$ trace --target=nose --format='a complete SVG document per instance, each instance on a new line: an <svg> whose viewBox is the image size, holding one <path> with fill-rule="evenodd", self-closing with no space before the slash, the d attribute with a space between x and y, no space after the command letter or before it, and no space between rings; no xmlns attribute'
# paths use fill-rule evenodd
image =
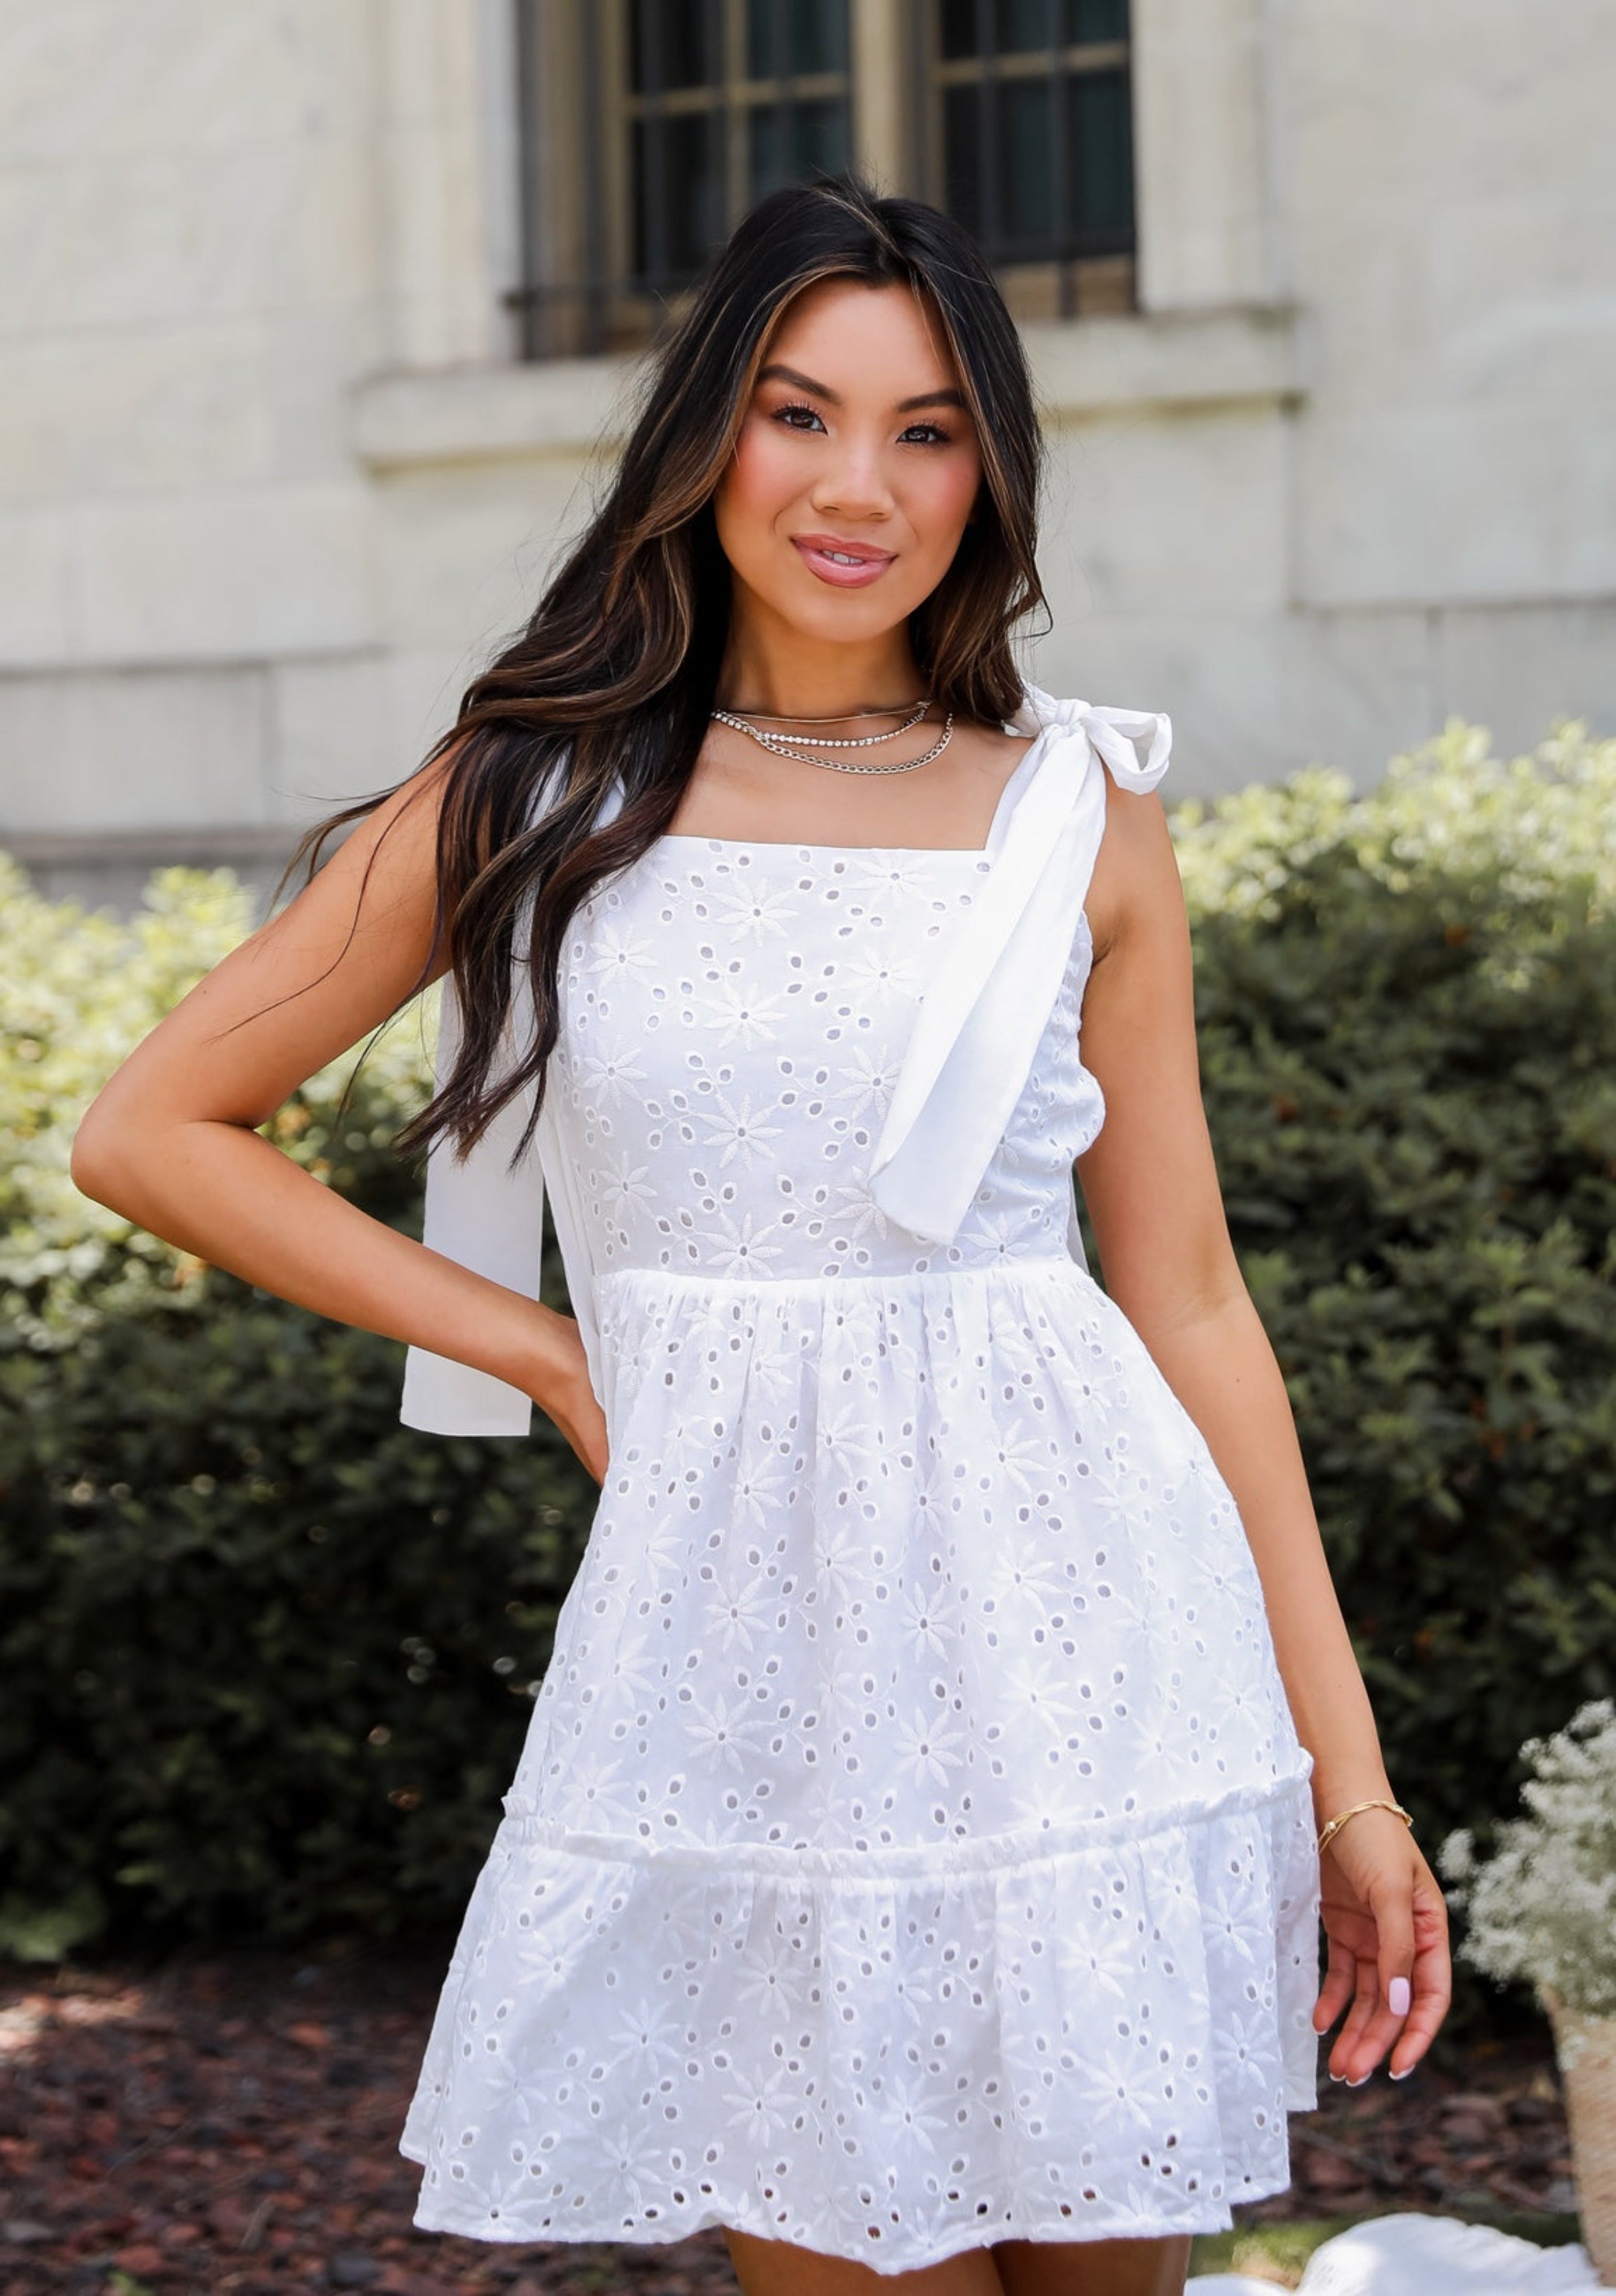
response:
<svg viewBox="0 0 1616 2296"><path fill-rule="evenodd" d="M892 499L880 447L874 440L864 441L845 436L838 442L841 450L821 466L811 494L816 511L827 515L837 513L849 519L882 518L891 513Z"/></svg>

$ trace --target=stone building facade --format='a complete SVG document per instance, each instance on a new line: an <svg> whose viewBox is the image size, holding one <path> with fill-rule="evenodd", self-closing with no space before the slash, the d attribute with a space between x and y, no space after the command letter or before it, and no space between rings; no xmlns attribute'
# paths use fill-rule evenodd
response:
<svg viewBox="0 0 1616 2296"><path fill-rule="evenodd" d="M0 0L0 839L46 888L126 902L153 862L228 859L264 882L309 818L404 776L451 718L467 676L523 615L561 539L585 515L633 381L632 348L534 340L545 266L569 293L622 224L626 119L600 109L617 0ZM1132 147L1128 245L1066 268L1056 294L1025 264L1016 283L1053 447L1044 562L1056 625L1029 658L1042 685L1174 713L1181 789L1211 791L1323 758L1369 780L1388 754L1463 712L1523 745L1559 713L1616 724L1616 171L1608 123L1616 18L1604 0L1134 0L1131 9L1069 7L1054 35L1123 41ZM923 130L947 98L934 53L989 17L914 0L849 0L838 134L887 188L935 190ZM735 41L763 19L715 0Z"/></svg>

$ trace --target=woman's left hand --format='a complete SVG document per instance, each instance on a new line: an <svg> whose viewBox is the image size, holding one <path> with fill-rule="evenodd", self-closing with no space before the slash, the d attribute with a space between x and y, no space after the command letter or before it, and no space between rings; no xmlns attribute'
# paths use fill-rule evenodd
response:
<svg viewBox="0 0 1616 2296"><path fill-rule="evenodd" d="M1344 2007L1349 2013L1329 2054L1331 2077L1360 2086L1390 2046L1390 2073L1397 2078L1411 2070L1425 2053L1447 2013L1453 1988L1445 1894L1403 1820L1389 1810L1367 1809L1355 1816L1334 1837L1320 1857L1321 1917L1327 1937L1327 1971L1312 2015L1316 2032L1325 2033ZM1409 1989L1403 2000L1399 1980Z"/></svg>

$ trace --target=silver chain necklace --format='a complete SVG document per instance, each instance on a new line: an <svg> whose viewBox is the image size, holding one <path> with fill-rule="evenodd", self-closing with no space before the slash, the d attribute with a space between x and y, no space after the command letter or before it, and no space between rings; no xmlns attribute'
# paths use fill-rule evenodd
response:
<svg viewBox="0 0 1616 2296"><path fill-rule="evenodd" d="M710 714L734 725L737 719L748 721L741 730L751 731L751 719L770 720L770 728L781 725L793 726L846 722L853 718L874 716L900 717L905 710L911 712L903 724L881 734L850 739L816 737L821 747L834 749L872 746L894 739L922 721L932 701L928 695L914 702L886 709L871 708L823 717L792 716L788 713L736 709L732 711L716 709Z"/></svg>
<svg viewBox="0 0 1616 2296"><path fill-rule="evenodd" d="M883 775L914 770L939 756L951 740L955 713L947 712L939 740L915 758L885 765L858 765L796 748L790 738L751 726L742 715L719 709L711 711L712 719L745 734L774 755L793 761L861 775ZM924 696L904 724L886 733L869 736L838 739L817 737L824 749L859 749L878 745L908 732L920 724L931 702ZM840 722L833 718L800 722ZM859 712L848 715L886 714L874 712Z"/></svg>

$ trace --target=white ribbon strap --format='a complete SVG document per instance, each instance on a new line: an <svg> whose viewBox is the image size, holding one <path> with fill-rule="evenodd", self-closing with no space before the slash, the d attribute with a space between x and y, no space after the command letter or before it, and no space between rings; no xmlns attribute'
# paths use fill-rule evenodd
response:
<svg viewBox="0 0 1616 2296"><path fill-rule="evenodd" d="M453 1141L441 1136L428 1152L422 1242L430 1248L493 1281L536 1300L538 1296L544 1207L542 1174L530 1152L512 1173L507 1165L533 1107L531 1087L513 1096L463 1162L455 1159ZM532 1403L527 1393L478 1368L413 1345L406 1349L399 1419L406 1425L441 1434L527 1436L531 1431ZM452 972L442 980L436 1080L439 1090L447 1081L461 1039L461 1013Z"/></svg>
<svg viewBox="0 0 1616 2296"><path fill-rule="evenodd" d="M905 1230L939 1244L952 1241L1014 1111L1064 977L1105 825L1104 767L1123 787L1141 792L1154 789L1168 769L1172 729L1165 714L1094 708L1029 690L1022 725L1041 726L1040 757L1005 825L980 894L962 921L920 1008L872 1161L872 1196L886 1216ZM1133 744L1149 742L1143 763Z"/></svg>
<svg viewBox="0 0 1616 2296"><path fill-rule="evenodd" d="M463 1160L455 1159L452 1141L440 1136L429 1152L424 1188L423 1242L463 1266L529 1298L538 1298L547 1165L550 1197L569 1289L596 1393L603 1384L592 1280L575 1177L561 1152L554 1111L555 1085L552 1078L532 1143L513 1171L509 1161L531 1113L535 1089L531 1085L513 1097ZM418 1346L407 1348L399 1415L404 1424L441 1434L528 1436L531 1431L532 1403L525 1392L492 1375ZM530 980L524 958L531 896L516 922L506 1049L512 1057L532 1042L535 1025ZM443 978L435 1082L441 1091L457 1053L463 1019L452 972ZM597 826L612 818L622 804L621 787L614 785L596 812ZM537 818L550 783L537 792L529 818Z"/></svg>

